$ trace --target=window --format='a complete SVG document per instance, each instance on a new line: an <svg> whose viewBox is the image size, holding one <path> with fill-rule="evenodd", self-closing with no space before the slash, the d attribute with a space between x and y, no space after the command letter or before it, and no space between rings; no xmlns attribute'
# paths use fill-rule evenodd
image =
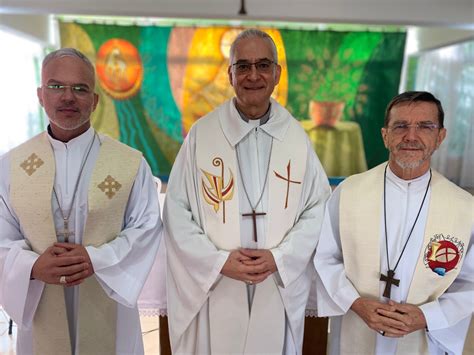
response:
<svg viewBox="0 0 474 355"><path fill-rule="evenodd" d="M0 89L0 155L30 138L44 129L45 121L44 115L36 95L36 89L39 85L39 76L40 59L44 55L41 45L14 33L6 31L0 28L0 42L3 49L0 58L0 76L1 80Z"/></svg>
<svg viewBox="0 0 474 355"><path fill-rule="evenodd" d="M421 53L415 57L416 61L412 75L413 86L408 89L431 91L441 102L445 112L445 118L444 125L447 130L447 138L432 158L432 166L455 183L471 191L474 191L474 162L473 158L474 154L474 41L468 41Z"/></svg>

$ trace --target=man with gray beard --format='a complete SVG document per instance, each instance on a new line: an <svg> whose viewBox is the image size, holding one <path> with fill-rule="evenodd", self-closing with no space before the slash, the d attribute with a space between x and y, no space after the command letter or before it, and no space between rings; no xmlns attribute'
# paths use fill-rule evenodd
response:
<svg viewBox="0 0 474 355"><path fill-rule="evenodd" d="M431 156L444 140L447 130L443 127L444 113L440 101L429 92L405 92L392 99L386 110L384 126L381 131L385 146L389 151L389 161L361 174L351 176L336 189L327 204L325 217L314 261L317 272L318 316L331 316L331 354L461 354L473 309L474 255L472 245L473 225L473 197L430 168Z"/></svg>

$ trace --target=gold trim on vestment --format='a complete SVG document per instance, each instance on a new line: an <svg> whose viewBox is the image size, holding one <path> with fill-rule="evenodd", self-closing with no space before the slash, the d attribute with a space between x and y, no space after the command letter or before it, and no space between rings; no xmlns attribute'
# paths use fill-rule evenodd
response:
<svg viewBox="0 0 474 355"><path fill-rule="evenodd" d="M30 176L36 172L36 170L40 168L44 163L44 161L39 157L38 157L36 153L32 153L29 157L20 164L20 167Z"/></svg>

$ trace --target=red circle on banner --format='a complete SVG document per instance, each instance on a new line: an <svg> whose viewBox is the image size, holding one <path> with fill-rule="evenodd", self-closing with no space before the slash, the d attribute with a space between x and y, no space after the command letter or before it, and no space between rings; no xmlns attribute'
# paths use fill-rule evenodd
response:
<svg viewBox="0 0 474 355"><path fill-rule="evenodd" d="M111 96L116 99L126 99L136 94L140 87L143 79L143 67L140 56L136 47L131 43L123 39L116 38L106 41L99 49L96 61L96 69L101 87Z"/></svg>

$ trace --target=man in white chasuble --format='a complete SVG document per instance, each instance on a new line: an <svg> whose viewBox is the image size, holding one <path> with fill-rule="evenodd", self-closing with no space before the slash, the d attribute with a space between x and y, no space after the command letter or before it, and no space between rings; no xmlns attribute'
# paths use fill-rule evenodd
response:
<svg viewBox="0 0 474 355"><path fill-rule="evenodd" d="M236 96L199 120L191 129L178 155L170 176L164 211L165 232L168 260L167 289L171 347L174 354L301 354L305 309L311 283L312 269L311 260L318 238L326 200L330 192L327 178L304 131L287 110L270 98L274 87L278 84L281 71L274 42L267 33L250 28L239 34L231 47L228 75Z"/></svg>
<svg viewBox="0 0 474 355"><path fill-rule="evenodd" d="M461 354L473 309L474 253L472 246L473 224L473 202L472 195L458 187L431 168L431 156L444 140L447 131L443 126L444 114L441 102L428 92L405 92L392 99L386 110L384 126L381 131L385 145L389 152L389 161L361 174L351 176L336 189L328 202L320 239L314 259L318 277L318 311L320 316L331 316L330 354Z"/></svg>
<svg viewBox="0 0 474 355"><path fill-rule="evenodd" d="M41 86L37 91L39 100L49 118L49 129L0 157L0 302L18 326L17 354L144 354L137 304L137 299L154 260L159 243L159 233L162 227L156 191L151 172L141 153L97 132L91 127L90 116L98 104L98 95L94 92L95 74L93 65L83 54L74 49L66 48L51 53L43 60Z"/></svg>

